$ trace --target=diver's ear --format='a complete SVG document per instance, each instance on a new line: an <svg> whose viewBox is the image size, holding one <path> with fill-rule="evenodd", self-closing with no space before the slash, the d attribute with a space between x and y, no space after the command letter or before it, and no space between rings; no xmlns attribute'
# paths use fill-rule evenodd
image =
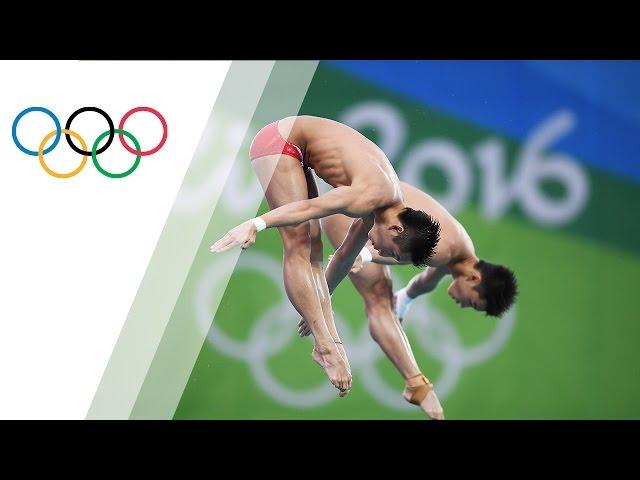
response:
<svg viewBox="0 0 640 480"><path fill-rule="evenodd" d="M401 234L404 230L404 227L400 224L392 224L391 226L390 224L389 230L391 230L397 234L397 235Z"/></svg>
<svg viewBox="0 0 640 480"><path fill-rule="evenodd" d="M467 279L470 281L475 283L479 283L481 281L481 277L480 273L476 270L475 269L470 273L468 274Z"/></svg>

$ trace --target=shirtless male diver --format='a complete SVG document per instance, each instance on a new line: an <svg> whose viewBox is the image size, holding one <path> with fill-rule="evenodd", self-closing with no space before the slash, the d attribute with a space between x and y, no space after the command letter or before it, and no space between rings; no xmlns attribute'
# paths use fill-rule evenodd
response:
<svg viewBox="0 0 640 480"><path fill-rule="evenodd" d="M323 253L319 218L340 213L354 219L346 236L354 250L353 259L367 242L370 230L383 254L401 261L423 266L437 244L439 227L426 213L406 207L396 173L383 151L376 145L354 129L332 120L311 116L289 117L265 126L254 138L250 150L253 168L262 186L271 211L236 226L210 247L210 252L223 252L239 244L244 250L254 244L258 232L267 227L278 227L284 246L284 282L288 297L300 315L305 318L315 341L311 356L324 370L331 382L344 397L351 387L352 379L347 356L335 326L329 293L323 269ZM334 189L319 196L312 170ZM338 272L344 279L350 266L346 272Z"/></svg>
<svg viewBox="0 0 640 480"><path fill-rule="evenodd" d="M413 277L408 286L398 291L394 297L388 265L409 263L403 260L398 261L389 256L385 245L380 244L375 231L369 234L370 240L360 253L355 255L349 247L347 235L351 221L342 215L334 215L322 219L322 227L336 251L327 270L327 282L331 293L341 279L330 275L338 270L331 268L333 262L352 265L349 275L352 282L363 298L371 335L405 379L406 386L402 396L413 404L419 399L421 408L432 418L443 418L442 410L435 397L421 399L419 389L412 388L421 375L407 339L400 324L412 300L418 296L432 291L444 276L451 275L453 280L448 289L449 296L462 308L471 307L492 316L501 316L513 303L517 294L517 283L513 272L505 267L480 260L476 255L472 241L464 228L442 205L429 195L405 182L400 183L405 204L412 208L426 211L440 224L440 239L432 256L428 259L429 269ZM299 323L299 335L304 336L310 333L308 325L303 318Z"/></svg>

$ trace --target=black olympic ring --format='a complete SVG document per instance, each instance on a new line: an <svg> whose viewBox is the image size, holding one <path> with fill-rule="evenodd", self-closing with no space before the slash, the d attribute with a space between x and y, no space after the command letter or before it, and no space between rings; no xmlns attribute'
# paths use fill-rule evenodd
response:
<svg viewBox="0 0 640 480"><path fill-rule="evenodd" d="M71 114L68 119L65 126L65 130L71 130L71 123L76 116L87 111L91 111L99 114L107 120L109 127L109 136L107 141L104 146L97 150L95 154L101 154L108 148L114 139L115 129L113 121L105 111L97 107L82 107ZM91 156L93 152L83 150L77 147L73 142L69 134L65 134L67 142L74 151L82 155Z"/></svg>

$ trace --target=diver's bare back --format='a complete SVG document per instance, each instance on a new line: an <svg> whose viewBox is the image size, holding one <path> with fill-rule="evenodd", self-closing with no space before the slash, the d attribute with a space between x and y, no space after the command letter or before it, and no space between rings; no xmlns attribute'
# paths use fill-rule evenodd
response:
<svg viewBox="0 0 640 480"><path fill-rule="evenodd" d="M428 194L405 182L401 182L401 187L405 202L411 208L422 210L427 212L439 222L441 230L440 240L437 245L434 253L428 262L430 266L439 267L444 267L451 262L461 258L467 258L474 254L474 247L470 237L463 226L436 200Z"/></svg>
<svg viewBox="0 0 640 480"><path fill-rule="evenodd" d="M374 190L381 200L378 208L402 199L397 175L383 151L374 143L354 129L338 122L320 117L302 116L298 117L287 117L278 123L280 132L284 138L288 137L288 141L300 147L304 154L304 163L314 170L317 175L333 187L358 185Z"/></svg>

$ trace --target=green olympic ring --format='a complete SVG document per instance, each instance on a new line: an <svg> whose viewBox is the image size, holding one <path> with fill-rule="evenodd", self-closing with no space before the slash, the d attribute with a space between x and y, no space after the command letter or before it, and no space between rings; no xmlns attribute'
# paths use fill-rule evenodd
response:
<svg viewBox="0 0 640 480"><path fill-rule="evenodd" d="M122 178L127 176L134 172L140 163L141 155L137 154L134 163L129 170L121 173L113 173L106 170L99 164L96 153L101 140L113 133L109 129L97 137L93 145L91 153L93 162L98 171L105 176L112 178ZM129 132L119 129L114 129L114 132L128 137L134 144L138 153L140 150L140 145L136 138Z"/></svg>

